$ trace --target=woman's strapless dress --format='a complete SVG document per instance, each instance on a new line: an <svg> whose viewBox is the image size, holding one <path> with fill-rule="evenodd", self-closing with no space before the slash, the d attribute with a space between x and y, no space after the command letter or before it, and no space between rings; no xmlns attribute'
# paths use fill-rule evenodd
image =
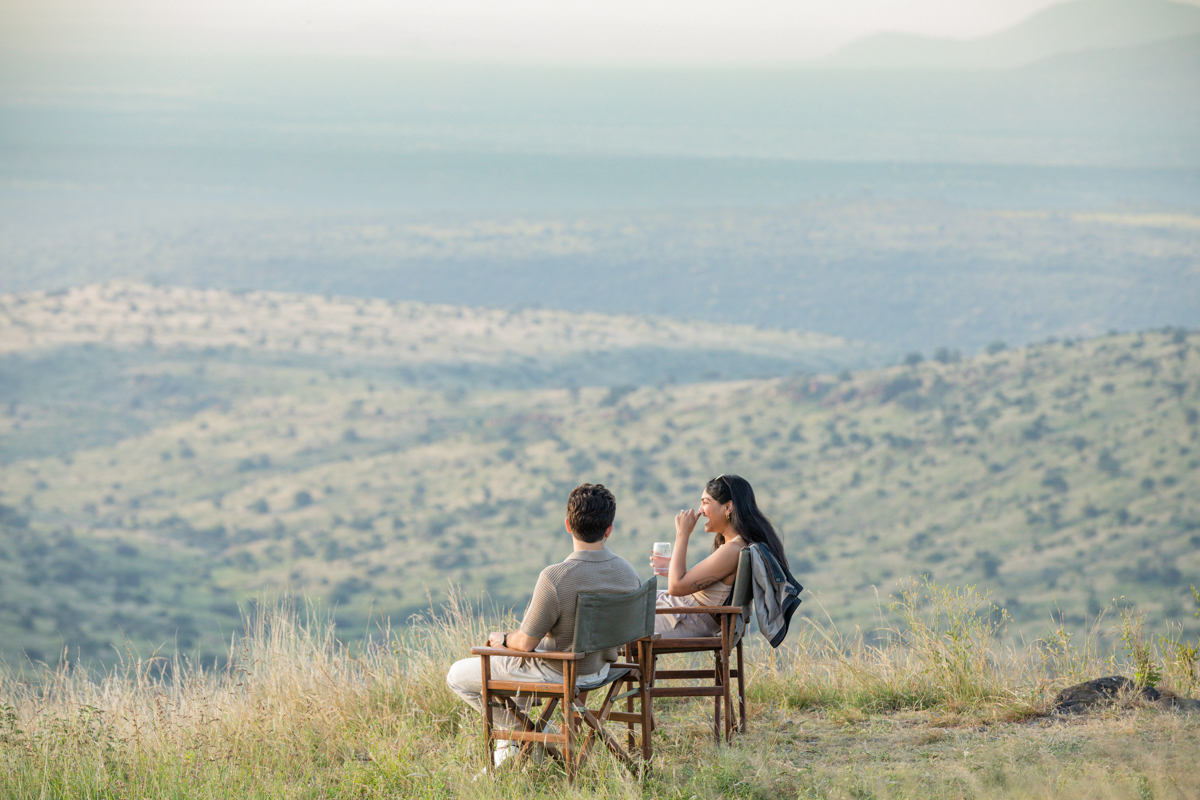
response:
<svg viewBox="0 0 1200 800"><path fill-rule="evenodd" d="M660 634L665 638L677 638L706 637L720 634L720 624L709 614L657 614L655 620L655 633ZM680 607L715 606L726 605L733 587L718 581L716 584L687 596L672 596L665 590L658 591L656 602L658 608Z"/></svg>

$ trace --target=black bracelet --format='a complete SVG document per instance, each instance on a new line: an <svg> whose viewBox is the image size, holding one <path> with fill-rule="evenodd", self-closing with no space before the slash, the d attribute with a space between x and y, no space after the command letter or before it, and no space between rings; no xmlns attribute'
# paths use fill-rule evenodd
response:
<svg viewBox="0 0 1200 800"><path fill-rule="evenodd" d="M503 648L507 648L507 637L508 633L506 632L503 634L501 647Z"/></svg>

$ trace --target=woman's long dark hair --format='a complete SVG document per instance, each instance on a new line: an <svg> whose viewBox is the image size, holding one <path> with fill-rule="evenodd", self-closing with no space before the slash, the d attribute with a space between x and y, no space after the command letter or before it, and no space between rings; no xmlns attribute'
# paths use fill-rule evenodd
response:
<svg viewBox="0 0 1200 800"><path fill-rule="evenodd" d="M788 566L782 543L771 522L758 508L752 488L748 481L738 475L726 474L710 480L706 486L707 492L713 499L722 504L732 501L732 509L729 520L733 528L749 544L764 544L784 567ZM720 533L714 537L714 551L726 541Z"/></svg>

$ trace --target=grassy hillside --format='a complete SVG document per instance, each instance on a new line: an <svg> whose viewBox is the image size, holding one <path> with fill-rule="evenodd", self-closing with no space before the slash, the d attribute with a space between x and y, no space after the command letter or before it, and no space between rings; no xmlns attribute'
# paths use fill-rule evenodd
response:
<svg viewBox="0 0 1200 800"><path fill-rule="evenodd" d="M104 675L66 669L17 676L0 669L0 792L12 798L75 797L301 798L782 797L841 798L1154 798L1192 800L1200 779L1195 753L1200 740L1200 717L1128 696L1094 714L1051 714L1054 693L1080 676L1133 669L1124 653L1111 662L1098 636L1046 663L1036 648L997 648L976 596L930 588L912 596L894 633L907 641L866 648L860 639L818 635L809 625L797 625L782 650L771 652L757 635L749 642L748 729L729 746L713 746L707 702L661 699L654 704L653 762L641 781L597 747L572 786L556 762L506 766L484 779L480 716L453 696L443 680L447 667L492 628L515 623L448 607L440 618L381 633L378 645L352 654L338 644L320 616L300 617L288 607L257 608L230 649L230 670L209 671L183 665L164 681L156 663L130 661ZM1161 688L1196 690L1194 650L1191 662L1164 664Z"/></svg>
<svg viewBox="0 0 1200 800"><path fill-rule="evenodd" d="M556 384L550 375L510 382L472 380L471 363L502 366L495 374L522 373L522 353L564 353L564 360L599 358L605 331L635 331L626 320L592 319L578 346L564 340L564 319L534 311L512 317L512 338L462 335L498 312L407 307L423 321L378 327L373 315L405 318L393 305L280 296L203 294L209 312L185 315L179 290L132 288L5 296L0 429L1 632L10 664L28 656L54 661L62 645L85 657L111 659L124 634L143 650L158 644L221 659L224 635L239 626L235 605L261 593L298 592L334 610L343 635L356 639L384 615L399 622L456 584L505 604L523 604L538 570L567 551L561 521L566 494L579 481L604 481L619 497L614 548L642 569L651 542L669 536L673 511L697 499L704 480L723 471L744 474L783 533L795 573L812 593L803 611L847 629L877 627L874 589L886 596L901 578L928 573L944 584L978 584L1012 615L1016 632L1039 633L1057 616L1077 630L1113 601L1150 612L1151 624L1184 618L1200 563L1200 389L1197 335L1181 329L1052 342L964 359L944 350L936 360L878 370L754 380L612 385ZM703 332L679 328L675 345L662 332L669 324L646 319L643 341L686 352L697 377L725 372L733 355L707 352ZM738 329L746 348L803 348L804 337ZM112 314L114 290L140 293L129 313ZM436 375L416 368L426 344Z"/></svg>

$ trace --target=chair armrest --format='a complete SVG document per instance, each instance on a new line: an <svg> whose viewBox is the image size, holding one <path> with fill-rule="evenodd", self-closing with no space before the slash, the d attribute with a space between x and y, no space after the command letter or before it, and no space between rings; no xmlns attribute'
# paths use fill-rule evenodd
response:
<svg viewBox="0 0 1200 800"><path fill-rule="evenodd" d="M656 607L656 614L697 614L701 613L714 614L741 614L743 610L741 606L681 606L679 607Z"/></svg>
<svg viewBox="0 0 1200 800"><path fill-rule="evenodd" d="M470 651L472 655L505 656L524 658L535 658L560 661L576 661L584 659L588 654L556 651L526 651L507 648L483 647L473 647Z"/></svg>

